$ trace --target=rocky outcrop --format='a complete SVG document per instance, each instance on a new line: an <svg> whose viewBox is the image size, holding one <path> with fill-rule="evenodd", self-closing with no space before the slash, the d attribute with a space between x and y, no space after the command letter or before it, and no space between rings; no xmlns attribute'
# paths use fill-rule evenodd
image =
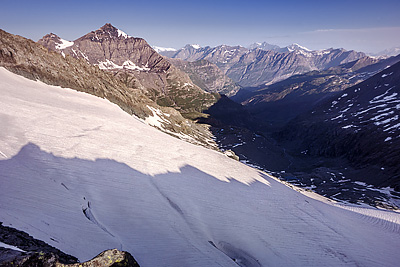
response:
<svg viewBox="0 0 400 267"><path fill-rule="evenodd" d="M10 246L12 248L5 248L0 245L0 266L24 266L29 267L33 266L52 267L84 267L111 266L115 267L120 266L130 266L135 267L139 266L136 261L130 253L124 251L120 251L116 249L107 250L101 253L91 260L81 263L78 262L77 258L66 254L40 240L36 239L24 232L7 226L3 226L0 221L0 242L4 243Z"/></svg>
<svg viewBox="0 0 400 267"><path fill-rule="evenodd" d="M56 248L53 247L40 240L36 239L24 232L7 226L3 226L0 221L0 242L7 244L16 248L17 249L6 248L0 247L0 266L55 266L56 262L67 264L75 263L78 261L75 257L66 254Z"/></svg>
<svg viewBox="0 0 400 267"><path fill-rule="evenodd" d="M117 267L121 266L134 267L138 267L139 265L134 258L129 252L124 251L120 251L116 249L108 250L101 253L91 260L82 263L70 264L57 264L56 267L104 267Z"/></svg>
<svg viewBox="0 0 400 267"><path fill-rule="evenodd" d="M107 250L101 253L93 259L86 262L69 264L60 262L59 258L56 254L40 252L20 252L9 249L0 248L0 266L8 267L10 266L33 267L31 266L50 267L117 267L121 266L136 267L140 266L134 258L129 252L116 250L118 249Z"/></svg>
<svg viewBox="0 0 400 267"><path fill-rule="evenodd" d="M186 61L179 59L169 59L169 61L179 69L189 75L190 78L193 82L195 84L207 92L223 94L229 97L234 95L240 90L240 86L235 83L218 68L215 64L211 63L206 60L201 60L192 62Z"/></svg>
<svg viewBox="0 0 400 267"><path fill-rule="evenodd" d="M65 45L56 44L62 39L51 34L46 35L41 39L38 42L48 48L61 54L83 59L92 65L96 65L101 69L109 71L124 81L127 86L140 88L147 96L162 106L172 107L178 110L184 115L190 118L192 113L200 112L216 102L215 96L204 91L193 83L187 75L176 68L170 62L160 55L143 39L129 36L125 33L108 23L99 29L91 32L71 42L63 40Z"/></svg>

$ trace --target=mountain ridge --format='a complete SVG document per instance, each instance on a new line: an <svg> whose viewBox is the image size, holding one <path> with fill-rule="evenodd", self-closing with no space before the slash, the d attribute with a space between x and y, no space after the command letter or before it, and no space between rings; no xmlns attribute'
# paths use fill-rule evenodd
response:
<svg viewBox="0 0 400 267"><path fill-rule="evenodd" d="M368 79L343 91L335 97L325 101L311 111L296 118L283 130L278 135L280 139L290 147L293 154L299 155L301 151L307 151L307 155L314 156L322 156L328 158L346 158L355 169L354 174L358 180L379 187L389 186L400 192L400 171L397 163L400 159L400 155L396 149L400 146L400 128L398 123L400 112L400 100L396 97L399 93L400 75L400 61Z"/></svg>
<svg viewBox="0 0 400 267"><path fill-rule="evenodd" d="M212 48L208 46L195 49L192 46L188 45L176 51L173 55L169 52L165 56L182 59L188 61L193 61L205 59L217 65L225 74L242 87L251 87L258 86L262 84L271 84L297 74L302 74L314 70L322 70L358 59L366 56L363 52L347 51L343 49L329 49L321 51L311 51L298 45L292 45L292 48L288 47L286 52L270 50L265 50L258 48L250 49L239 46L231 46L223 45Z"/></svg>
<svg viewBox="0 0 400 267"><path fill-rule="evenodd" d="M161 56L143 39L130 36L108 23L97 30L91 32L74 40L71 46L59 48L53 44L55 40L46 35L37 42L52 50L62 54L67 54L73 57L85 59L90 64L99 66L100 69L106 70L111 72L116 76L128 82L128 86L140 86L147 96L162 106L167 106L175 108L185 116L191 117L191 113L199 113L217 101L216 96L205 92L193 83L187 75L176 68L166 59Z"/></svg>
<svg viewBox="0 0 400 267"><path fill-rule="evenodd" d="M185 139L185 140L206 146L216 148L216 145L212 142L211 134L208 129L182 117L178 111L170 107L163 107L158 105L144 94L145 90L139 81L134 77L130 77L130 82L127 83L115 76L110 72L106 72L88 63L86 59L78 58L52 51L38 43L20 36L13 35L0 29L0 65L15 73L33 80L39 80L47 84L70 88L88 93L99 97L108 99L111 102L116 104L123 110L129 114L134 114L146 122L176 137Z"/></svg>

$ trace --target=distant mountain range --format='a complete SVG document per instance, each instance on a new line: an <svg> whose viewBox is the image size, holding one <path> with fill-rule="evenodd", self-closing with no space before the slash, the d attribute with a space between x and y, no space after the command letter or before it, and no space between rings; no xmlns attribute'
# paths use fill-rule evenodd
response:
<svg viewBox="0 0 400 267"><path fill-rule="evenodd" d="M200 47L196 45L188 45L176 51L159 51L163 55L172 58L176 58L193 62L199 60L206 60L217 65L225 74L242 87L252 87L271 84L287 78L294 75L301 74L314 70L322 70L342 64L350 62L366 56L363 52L347 51L343 49L330 49L319 51L312 51L297 44L282 48L264 43L251 45L249 49L241 46L229 46L223 45L215 47Z"/></svg>
<svg viewBox="0 0 400 267"><path fill-rule="evenodd" d="M380 57L385 57L396 56L400 54L400 47L394 47L392 48L383 50L383 51L377 53L373 53L370 55Z"/></svg>
<svg viewBox="0 0 400 267"><path fill-rule="evenodd" d="M246 106L246 108L257 114L258 119L272 126L272 128L280 127L289 122L290 120L304 112L311 110L314 106L336 93L361 82L390 66L400 61L400 56L383 59L364 57L352 62L344 64L321 71L314 71L299 75L295 75L285 80L269 85L243 89L236 94L232 99Z"/></svg>

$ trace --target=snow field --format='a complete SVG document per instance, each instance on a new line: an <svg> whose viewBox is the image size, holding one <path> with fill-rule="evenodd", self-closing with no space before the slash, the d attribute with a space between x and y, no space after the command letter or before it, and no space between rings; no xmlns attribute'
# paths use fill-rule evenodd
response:
<svg viewBox="0 0 400 267"><path fill-rule="evenodd" d="M0 221L26 232L84 261L93 257L104 250L116 247L131 252L141 266L235 266L234 260L242 266L395 266L400 260L398 249L400 245L400 214L393 212L361 207L339 206L321 197L301 194L264 173L233 160L220 153L187 143L167 135L131 116L106 100L75 91L28 80L0 68L0 150L2 155L0 159Z"/></svg>

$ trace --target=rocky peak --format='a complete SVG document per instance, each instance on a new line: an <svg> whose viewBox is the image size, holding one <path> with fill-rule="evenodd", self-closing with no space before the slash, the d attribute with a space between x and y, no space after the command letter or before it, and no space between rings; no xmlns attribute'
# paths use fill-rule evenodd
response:
<svg viewBox="0 0 400 267"><path fill-rule="evenodd" d="M46 35L42 37L43 38L38 41L40 43L49 49L52 50L58 49L58 50L67 48L68 47L73 45L74 43L75 42L68 41L61 38L57 35L53 33L50 33Z"/></svg>
<svg viewBox="0 0 400 267"><path fill-rule="evenodd" d="M286 47L289 51L294 51L301 50L310 52L311 50L296 43L293 44Z"/></svg>
<svg viewBox="0 0 400 267"><path fill-rule="evenodd" d="M59 36L53 33L50 33L46 35L41 38L43 39L57 40L61 39Z"/></svg>
<svg viewBox="0 0 400 267"><path fill-rule="evenodd" d="M133 38L127 34L121 30L115 27L111 24L110 23L106 23L106 24L97 30L89 33L78 39L78 40L89 39L92 41L97 42L101 42L105 40L121 40ZM139 38L134 38L135 39L141 39Z"/></svg>

